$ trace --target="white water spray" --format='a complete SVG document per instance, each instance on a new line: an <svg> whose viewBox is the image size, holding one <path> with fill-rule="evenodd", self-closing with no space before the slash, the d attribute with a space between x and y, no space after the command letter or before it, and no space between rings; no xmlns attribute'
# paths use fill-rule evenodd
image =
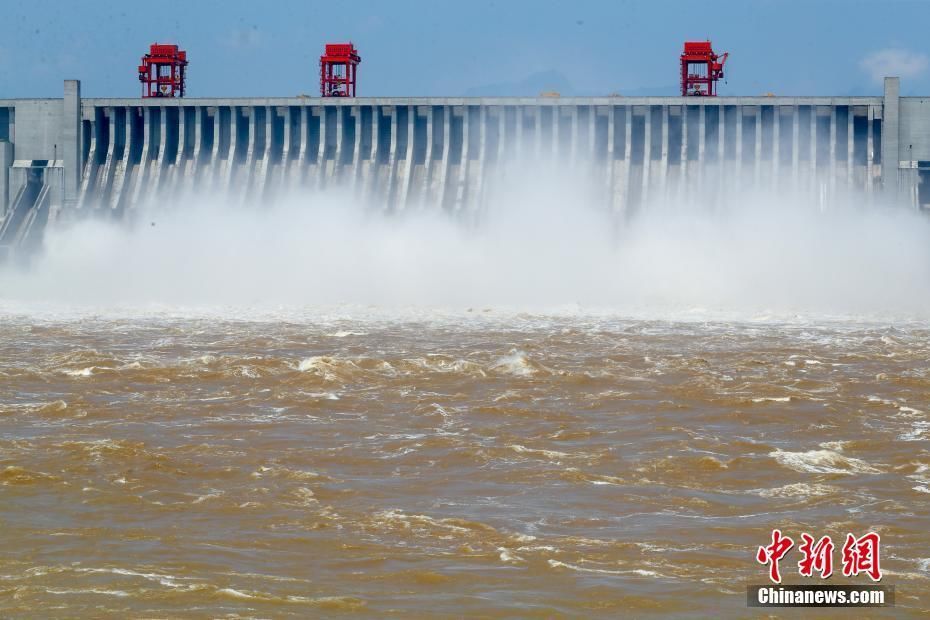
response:
<svg viewBox="0 0 930 620"><path fill-rule="evenodd" d="M45 253L27 272L0 271L0 297L8 301L104 305L146 303L249 306L369 304L381 307L410 306L457 308L502 307L539 311L572 304L583 309L661 316L692 313L868 315L917 318L930 316L930 220L917 212L848 204L825 211L803 201L747 194L713 210L666 202L645 207L623 224L574 188L582 186L555 175L536 174L493 193L478 225L470 226L436 208L388 215L356 203L336 190L321 194L292 194L265 205L227 206L223 200L193 197L141 217L134 226L89 219L48 234Z"/></svg>

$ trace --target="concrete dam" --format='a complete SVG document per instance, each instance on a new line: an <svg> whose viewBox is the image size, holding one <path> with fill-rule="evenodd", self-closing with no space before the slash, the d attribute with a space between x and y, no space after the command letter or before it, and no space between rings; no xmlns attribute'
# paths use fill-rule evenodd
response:
<svg viewBox="0 0 930 620"><path fill-rule="evenodd" d="M343 188L389 211L425 205L455 212L479 209L491 187L505 180L512 162L550 161L580 172L606 209L625 215L668 197L703 196L739 187L779 188L784 181L826 200L848 190L917 208L930 208L930 98L899 96L899 79L886 77L883 97L740 97L430 98L94 99L81 97L79 81L65 81L63 99L0 99L0 255L40 242L44 227L86 215L129 217L138 210L166 204L186 192L200 191L242 202L265 199L283 190Z"/></svg>

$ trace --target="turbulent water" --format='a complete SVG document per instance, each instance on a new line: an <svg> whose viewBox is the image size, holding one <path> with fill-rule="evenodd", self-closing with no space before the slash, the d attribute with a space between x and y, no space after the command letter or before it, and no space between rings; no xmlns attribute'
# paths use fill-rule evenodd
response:
<svg viewBox="0 0 930 620"><path fill-rule="evenodd" d="M0 332L0 615L128 617L273 617L351 614L367 616L509 616L746 615L744 584L764 583L766 571L752 559L773 528L833 535L874 530L882 535L884 583L897 586L897 614L930 613L930 452L930 326L920 325L625 320L609 316L501 314L494 311L355 318L353 312L240 318L189 312L66 316L5 311Z"/></svg>
<svg viewBox="0 0 930 620"><path fill-rule="evenodd" d="M136 217L134 228L94 219L50 231L44 252L27 271L0 270L0 616L67 617L533 617L746 616L746 584L764 584L768 572L754 557L776 527L798 540L801 532L832 536L839 550L846 533L880 532L884 584L896 586L896 615L924 616L930 605L930 222L917 214L852 203L843 208L749 200L706 209L655 206L623 224L541 175L471 223L426 210L384 216L333 195L249 207L193 203ZM781 563L787 582L798 582L795 552ZM837 574L829 583L871 583Z"/></svg>

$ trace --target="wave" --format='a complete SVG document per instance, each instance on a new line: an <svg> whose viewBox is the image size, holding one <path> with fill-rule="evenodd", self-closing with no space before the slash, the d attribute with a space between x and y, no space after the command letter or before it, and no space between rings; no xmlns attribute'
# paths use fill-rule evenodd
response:
<svg viewBox="0 0 930 620"><path fill-rule="evenodd" d="M755 489L748 492L767 498L796 498L805 499L835 495L842 492L842 489L829 485L816 483L812 484L804 483L793 483L778 487L765 489Z"/></svg>
<svg viewBox="0 0 930 620"><path fill-rule="evenodd" d="M773 458L781 465L802 473L835 474L851 475L856 474L879 474L884 472L863 460L845 456L834 450L823 449L800 452L785 451L778 449L768 455Z"/></svg>
<svg viewBox="0 0 930 620"><path fill-rule="evenodd" d="M542 373L551 374L550 370L538 363L532 361L525 352L513 349L509 355L497 359L488 369L494 371L515 376L528 377Z"/></svg>

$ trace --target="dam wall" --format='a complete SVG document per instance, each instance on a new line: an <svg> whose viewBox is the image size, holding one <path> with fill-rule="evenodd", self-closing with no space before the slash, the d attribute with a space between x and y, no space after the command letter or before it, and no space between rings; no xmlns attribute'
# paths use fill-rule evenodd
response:
<svg viewBox="0 0 930 620"><path fill-rule="evenodd" d="M537 162L555 162L576 172L609 209L627 213L662 198L713 196L716 191L743 187L780 188L787 182L826 198L851 189L919 207L930 207L930 182L920 183L930 172L930 98L900 97L898 78L887 78L883 97L747 97L423 98L81 99L79 82L66 81L63 99L0 100L0 214L9 211L27 182L27 170L41 170L42 182L58 184L50 194L52 215L68 217L88 212L121 216L138 209L168 203L187 191L207 192L234 202L263 199L289 189L320 190L340 187L389 211L422 206L458 211L479 208L491 186Z"/></svg>

